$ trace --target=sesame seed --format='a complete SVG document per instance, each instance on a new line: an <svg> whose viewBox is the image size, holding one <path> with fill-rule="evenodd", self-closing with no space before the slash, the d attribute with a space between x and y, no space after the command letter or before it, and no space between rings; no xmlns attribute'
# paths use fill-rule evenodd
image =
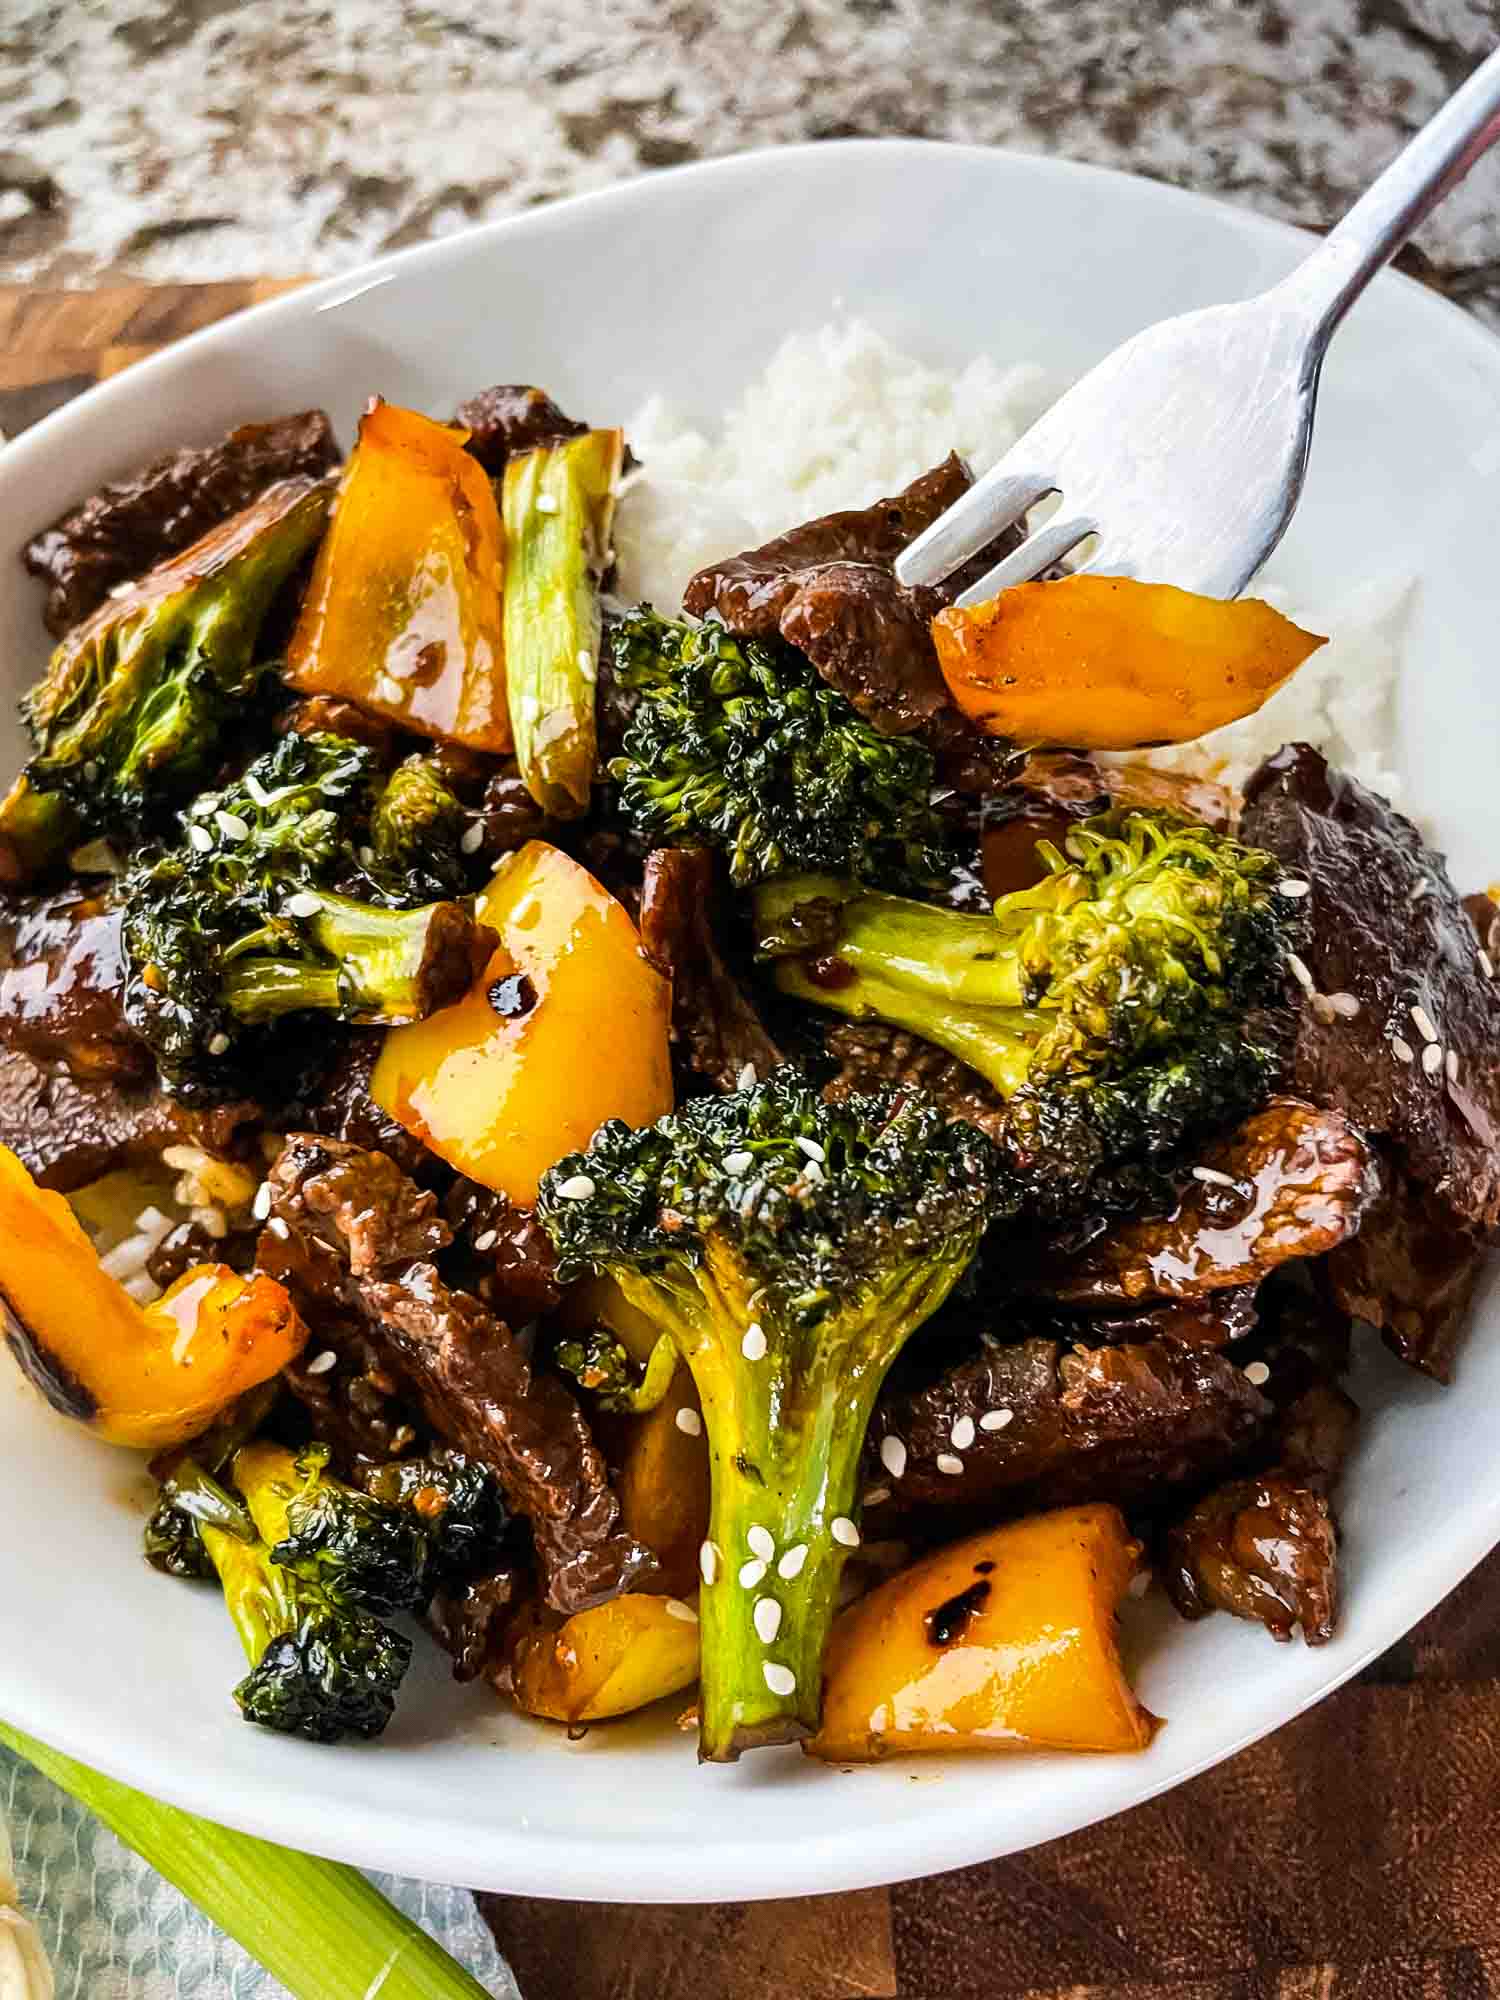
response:
<svg viewBox="0 0 1500 2000"><path fill-rule="evenodd" d="M358 848L358 859L362 867L369 868L375 860L375 854L372 846L365 845Z"/></svg>
<svg viewBox="0 0 1500 2000"><path fill-rule="evenodd" d="M231 1045L229 1034L219 1031L212 1036L207 1045L209 1053L214 1056L220 1056L228 1052Z"/></svg>
<svg viewBox="0 0 1500 2000"><path fill-rule="evenodd" d="M712 1585L718 1577L721 1559L721 1552L717 1544L711 1539L705 1539L700 1546L699 1557L699 1571L705 1585Z"/></svg>
<svg viewBox="0 0 1500 2000"><path fill-rule="evenodd" d="M750 1558L739 1568L738 1579L741 1586L747 1589L754 1589L763 1581L767 1573L768 1566L765 1560L758 1558Z"/></svg>
<svg viewBox="0 0 1500 2000"><path fill-rule="evenodd" d="M1286 962L1289 970L1304 990L1310 993L1314 990L1314 983L1310 970L1300 956L1294 953L1288 953Z"/></svg>
<svg viewBox="0 0 1500 2000"><path fill-rule="evenodd" d="M737 1077L737 1088L742 1091L753 1089L758 1081L758 1076L754 1063L746 1062L741 1068Z"/></svg>
<svg viewBox="0 0 1500 2000"><path fill-rule="evenodd" d="M586 678L592 676L594 669L594 656L588 648L578 649L576 656L576 663L579 673Z"/></svg>
<svg viewBox="0 0 1500 2000"><path fill-rule="evenodd" d="M667 1598L665 1605L666 1614L677 1621L694 1625L699 1622L697 1613L693 1606L678 1598Z"/></svg>
<svg viewBox="0 0 1500 2000"><path fill-rule="evenodd" d="M1450 1048L1446 1053L1445 1064L1447 1078L1451 1082L1457 1083L1459 1068L1459 1059L1456 1051Z"/></svg>
<svg viewBox="0 0 1500 2000"><path fill-rule="evenodd" d="M1006 1427L1013 1421L1014 1411L1007 1407L990 1411L981 1417L979 1426L981 1430L988 1432L996 1432Z"/></svg>
<svg viewBox="0 0 1500 2000"><path fill-rule="evenodd" d="M769 1645L776 1639L782 1623L782 1607L774 1598L762 1597L757 1599L752 1611L752 1619L757 1635L763 1643Z"/></svg>
<svg viewBox="0 0 1500 2000"><path fill-rule="evenodd" d="M809 1158L802 1170L802 1179L811 1184L821 1183L825 1178L824 1170L817 1160Z"/></svg>
<svg viewBox="0 0 1500 2000"><path fill-rule="evenodd" d="M375 698L390 705L400 704L402 700L402 689L399 682L389 675L383 674L376 678L374 685Z"/></svg>
<svg viewBox="0 0 1500 2000"><path fill-rule="evenodd" d="M890 1489L882 1486L876 1486L866 1490L862 1496L861 1501L862 1506L868 1509L879 1506L890 1498Z"/></svg>
<svg viewBox="0 0 1500 2000"><path fill-rule="evenodd" d="M87 760L84 766L84 775L87 782L91 784L97 782L99 775L99 766L96 760Z"/></svg>
<svg viewBox="0 0 1500 2000"><path fill-rule="evenodd" d="M492 1228L485 1231L475 1238L474 1245L475 1251L481 1253L487 1252L493 1248L498 1238L498 1231Z"/></svg>
<svg viewBox="0 0 1500 2000"><path fill-rule="evenodd" d="M188 827L189 842L197 852L207 852L211 850L214 843L207 829L195 822Z"/></svg>
<svg viewBox="0 0 1500 2000"><path fill-rule="evenodd" d="M1246 1380L1254 1386L1259 1387L1264 1386L1270 1379L1270 1368L1264 1361L1256 1360L1247 1365L1243 1371Z"/></svg>
<svg viewBox="0 0 1500 2000"><path fill-rule="evenodd" d="M880 1446L880 1460L887 1471L894 1479L903 1478L907 1463L907 1449L903 1441L893 1435L887 1435L882 1440Z"/></svg>
<svg viewBox="0 0 1500 2000"><path fill-rule="evenodd" d="M534 504L536 512L546 515L555 515L559 510L558 502L555 497L545 492L537 495Z"/></svg>
<svg viewBox="0 0 1500 2000"><path fill-rule="evenodd" d="M791 1669L779 1663L766 1661L763 1666L763 1676L770 1692L779 1697L790 1697L796 1692L796 1678Z"/></svg>
<svg viewBox="0 0 1500 2000"><path fill-rule="evenodd" d="M270 1182L264 1182L259 1187L252 1203L252 1217L259 1221L264 1221L269 1214L273 1197L273 1190Z"/></svg>
<svg viewBox="0 0 1500 2000"><path fill-rule="evenodd" d="M293 895L286 904L286 913L297 918L307 918L318 914L323 908L322 898L310 891L301 891Z"/></svg>
<svg viewBox="0 0 1500 2000"><path fill-rule="evenodd" d="M681 1406L676 1412L674 1422L679 1431L689 1436L696 1437L702 1434L702 1419L698 1412L690 1406Z"/></svg>
<svg viewBox="0 0 1500 2000"><path fill-rule="evenodd" d="M1311 884L1305 879L1288 877L1282 880L1276 885L1277 893L1294 900L1307 896L1310 892Z"/></svg>
<svg viewBox="0 0 1500 2000"><path fill-rule="evenodd" d="M244 774L242 782L254 804L263 809L271 804L271 798L252 769L248 769Z"/></svg>
<svg viewBox="0 0 1500 2000"><path fill-rule="evenodd" d="M820 1143L804 1136L799 1135L795 1140L795 1144L809 1160L820 1165L826 1162L826 1150Z"/></svg>
<svg viewBox="0 0 1500 2000"><path fill-rule="evenodd" d="M1360 1013L1361 1005L1358 997L1346 991L1339 991L1328 996L1328 1004L1335 1014L1343 1018L1350 1019L1354 1018Z"/></svg>
<svg viewBox="0 0 1500 2000"><path fill-rule="evenodd" d="M726 1173L738 1177L748 1171L754 1165L754 1155L746 1150L737 1150L724 1156L723 1166Z"/></svg>
<svg viewBox="0 0 1500 2000"><path fill-rule="evenodd" d="M267 1225L268 1232L277 1238L283 1240L288 1238L290 1234L289 1226L283 1218L274 1215L269 1221Z"/></svg>
<svg viewBox="0 0 1500 2000"><path fill-rule="evenodd" d="M484 827L482 821L476 821L465 829L460 839L460 849L466 855L472 855L477 852L483 843L484 835Z"/></svg>
<svg viewBox="0 0 1500 2000"><path fill-rule="evenodd" d="M786 1580L793 1580L799 1575L807 1560L808 1548L805 1543L798 1543L785 1551L776 1566L778 1576Z"/></svg>
<svg viewBox="0 0 1500 2000"><path fill-rule="evenodd" d="M1478 960L1480 967L1486 978L1494 979L1495 969L1490 955L1487 950L1481 947L1478 952Z"/></svg>
<svg viewBox="0 0 1500 2000"><path fill-rule="evenodd" d="M744 1357L751 1361L757 1361L765 1357L768 1345L766 1336L761 1326L757 1323L752 1323L746 1330L741 1343L741 1350Z"/></svg>
<svg viewBox="0 0 1500 2000"><path fill-rule="evenodd" d="M1337 1017L1328 997L1319 992L1311 992L1308 997L1310 1005L1316 1019L1325 1025L1331 1024Z"/></svg>
<svg viewBox="0 0 1500 2000"><path fill-rule="evenodd" d="M971 1416L964 1415L956 1419L952 1426L950 1434L952 1444L957 1451L963 1451L971 1447L975 1439L975 1423Z"/></svg>
<svg viewBox="0 0 1500 2000"><path fill-rule="evenodd" d="M221 833L226 839L240 843L249 837L250 829L248 822L238 815L218 808L214 814L214 820Z"/></svg>
<svg viewBox="0 0 1500 2000"><path fill-rule="evenodd" d="M1414 904L1422 899L1430 893L1432 885L1429 879L1423 875L1413 886L1408 895L1409 903Z"/></svg>
<svg viewBox="0 0 1500 2000"><path fill-rule="evenodd" d="M1409 1043L1403 1038L1398 1035L1392 1035L1390 1042L1391 1050L1398 1060L1404 1064L1410 1064L1414 1059L1414 1051Z"/></svg>
<svg viewBox="0 0 1500 2000"><path fill-rule="evenodd" d="M936 1458L936 1465L938 1470L948 1476L961 1476L965 1469L962 1459L950 1453L939 1453Z"/></svg>
<svg viewBox="0 0 1500 2000"><path fill-rule="evenodd" d="M769 1563L775 1555L775 1542L767 1529L757 1523L748 1530L746 1540L752 1553Z"/></svg>
<svg viewBox="0 0 1500 2000"><path fill-rule="evenodd" d="M1215 1168L1199 1165L1191 1169L1192 1177L1206 1185L1232 1187L1236 1184L1232 1176Z"/></svg>
<svg viewBox="0 0 1500 2000"><path fill-rule="evenodd" d="M304 1372L309 1375L320 1375L328 1372L336 1366L337 1356L334 1350L326 1349L317 1355L314 1359L307 1363Z"/></svg>
<svg viewBox="0 0 1500 2000"><path fill-rule="evenodd" d="M830 1532L834 1541L843 1547L854 1548L860 1546L860 1534L856 1525L849 1517L840 1516L834 1518L830 1524Z"/></svg>
<svg viewBox="0 0 1500 2000"><path fill-rule="evenodd" d="M1440 1045L1434 1042L1427 1045L1422 1052L1422 1065L1424 1072L1430 1076L1437 1074L1443 1063L1443 1052Z"/></svg>
<svg viewBox="0 0 1500 2000"><path fill-rule="evenodd" d="M593 1197L596 1192L596 1183L589 1175L580 1173L569 1177L557 1187L556 1192L559 1197L568 1200L587 1200Z"/></svg>
<svg viewBox="0 0 1500 2000"><path fill-rule="evenodd" d="M1435 1044L1439 1039L1438 1032L1425 1008L1419 1004L1413 1004L1409 1010L1410 1016L1422 1039L1427 1044Z"/></svg>

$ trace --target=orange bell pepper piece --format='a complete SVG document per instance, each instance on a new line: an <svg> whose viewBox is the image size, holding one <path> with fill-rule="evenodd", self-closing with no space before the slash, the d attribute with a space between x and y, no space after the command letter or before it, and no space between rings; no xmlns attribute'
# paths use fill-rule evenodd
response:
<svg viewBox="0 0 1500 2000"><path fill-rule="evenodd" d="M387 1035L372 1076L371 1094L380 1106L455 1168L521 1204L533 1204L541 1174L561 1156L586 1146L600 1124L613 1117L639 1127L653 1122L673 1106L669 1046L671 983L647 961L628 913L580 864L546 842L534 841L505 859L476 906L476 919L498 931L502 944L464 1000Z"/></svg>
<svg viewBox="0 0 1500 2000"><path fill-rule="evenodd" d="M508 752L512 741L506 696L501 596L505 549L498 509L489 478L463 447L469 433L436 423L416 412L376 401L363 417L287 656L287 681L302 692L342 697L413 732L487 752Z"/></svg>
<svg viewBox="0 0 1500 2000"><path fill-rule="evenodd" d="M1301 629L1262 600L1216 600L1166 586L1107 576L1082 575L1015 587L978 606L939 612L932 628L942 671L956 704L984 730L1023 745L1064 745L1082 749L1120 750L1187 741L1254 712L1325 639Z"/></svg>
<svg viewBox="0 0 1500 2000"><path fill-rule="evenodd" d="M100 1265L93 1246L63 1197L40 1189L14 1154L0 1146L0 1303L5 1339L22 1371L53 1408L84 1423L108 1442L154 1451L192 1439L241 1394L274 1376L305 1345L307 1331L283 1287L263 1275L245 1279L223 1264L190 1269L158 1301L142 1309Z"/></svg>

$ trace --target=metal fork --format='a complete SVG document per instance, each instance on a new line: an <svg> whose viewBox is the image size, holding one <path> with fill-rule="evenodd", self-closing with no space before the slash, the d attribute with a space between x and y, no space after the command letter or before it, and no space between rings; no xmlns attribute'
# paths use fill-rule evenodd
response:
<svg viewBox="0 0 1500 2000"><path fill-rule="evenodd" d="M973 487L899 556L895 575L904 586L937 584L1051 493L1063 496L1055 515L956 600L962 606L985 600L1058 564L1091 534L1101 539L1082 569L1174 585L1226 599L1238 595L1281 538L1301 495L1322 360L1335 328L1371 279L1500 134L1500 55L1490 55L1370 187L1327 238L1284 280L1258 296L1164 320L1129 339L1081 379Z"/></svg>

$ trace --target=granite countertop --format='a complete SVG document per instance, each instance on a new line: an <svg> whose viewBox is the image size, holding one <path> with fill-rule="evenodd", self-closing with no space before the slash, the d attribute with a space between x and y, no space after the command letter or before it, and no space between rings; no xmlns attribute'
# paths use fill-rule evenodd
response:
<svg viewBox="0 0 1500 2000"><path fill-rule="evenodd" d="M0 279L72 285L118 276L176 281L336 271L372 254L649 169L752 146L836 135L909 133L1046 150L1141 170L1309 224L1327 223L1497 38L1497 0L628 0L439 0L7 0L0 0ZM1442 288L1500 323L1500 214L1478 176L1425 229L1419 241Z"/></svg>

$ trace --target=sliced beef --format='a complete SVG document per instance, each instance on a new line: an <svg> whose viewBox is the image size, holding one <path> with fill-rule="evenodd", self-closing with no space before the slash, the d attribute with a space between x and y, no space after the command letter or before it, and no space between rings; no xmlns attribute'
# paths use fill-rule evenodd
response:
<svg viewBox="0 0 1500 2000"><path fill-rule="evenodd" d="M65 1062L37 1060L17 1048L0 1046L0 1135L42 1186L67 1194L124 1165L158 1164L163 1147L180 1144L196 1145L220 1157L239 1158L251 1143L262 1114L256 1104L243 1100L195 1111L166 1096L151 1083L75 1076Z"/></svg>
<svg viewBox="0 0 1500 2000"><path fill-rule="evenodd" d="M823 1093L834 1103L859 1092L904 1084L939 1102L950 1119L967 1121L998 1140L1004 1128L1004 1103L988 1083L960 1059L906 1031L881 1023L841 1023L826 1030L825 1049L839 1068Z"/></svg>
<svg viewBox="0 0 1500 2000"><path fill-rule="evenodd" d="M780 1064L782 1057L750 999L726 967L714 936L713 916L717 895L715 856L703 848L655 849L646 859L639 918L643 950L672 982L672 1039L692 1070L725 1091L733 1090L746 1069L762 1079Z"/></svg>
<svg viewBox="0 0 1500 2000"><path fill-rule="evenodd" d="M507 458L549 441L582 434L589 427L566 416L539 387L517 384L501 384L482 390L459 405L453 421L471 432L467 448L493 478L503 472Z"/></svg>
<svg viewBox="0 0 1500 2000"><path fill-rule="evenodd" d="M804 524L756 549L711 565L692 578L684 595L684 608L695 617L714 613L737 634L761 638L779 635L802 650L823 676L878 728L892 735L922 732L942 758L945 778L963 788L983 790L994 784L1007 756L960 714L946 691L930 632L931 618L1019 541L1018 530L1007 531L937 589L907 590L895 582L893 563L902 550L970 487L972 476L957 454L953 454L900 493L866 508L835 513Z"/></svg>
<svg viewBox="0 0 1500 2000"><path fill-rule="evenodd" d="M1247 1338L1256 1328L1259 1319L1257 1286L1248 1284L1216 1290L1180 1300L1157 1300L1140 1307L1108 1312L1095 1309L1082 1316L1066 1309L1025 1304L1018 1316L1018 1325L1028 1337L1042 1336L1089 1346L1161 1339L1190 1346L1225 1347Z"/></svg>
<svg viewBox="0 0 1500 2000"><path fill-rule="evenodd" d="M1222 1287L1250 1284L1287 1261L1321 1255L1352 1236L1380 1191L1380 1170L1373 1151L1342 1112L1279 1097L1248 1119L1232 1136L1209 1147L1172 1215L1120 1221L1080 1251L1042 1259L1027 1277L1028 1286L1075 1304L1125 1303L1154 1297L1189 1298Z"/></svg>
<svg viewBox="0 0 1500 2000"><path fill-rule="evenodd" d="M1090 1500L1111 1500L1123 1506L1159 1501L1171 1487L1196 1484L1243 1459L1271 1417L1271 1405L1234 1362L1210 1348L1154 1338L1120 1345L1066 1346L1056 1340L1030 1338L1005 1344L990 1340L934 1382L915 1390L886 1389L871 1426L865 1474L872 1487L888 1490L894 1513L932 1507L1017 1512ZM905 1446L904 1470L892 1478L888 1437Z"/></svg>
<svg viewBox="0 0 1500 2000"><path fill-rule="evenodd" d="M259 1229L233 1229L227 1235L213 1236L196 1221L188 1220L171 1229L149 1254L146 1269L151 1279L163 1292L191 1269L201 1265L223 1263L242 1273L248 1273L254 1266Z"/></svg>
<svg viewBox="0 0 1500 2000"><path fill-rule="evenodd" d="M520 1325L557 1308L564 1294L556 1276L556 1261L550 1240L530 1210L515 1205L505 1195L462 1177L451 1187L444 1203L444 1216L453 1232L454 1246L448 1261L461 1260L461 1283L511 1324Z"/></svg>
<svg viewBox="0 0 1500 2000"><path fill-rule="evenodd" d="M342 1309L322 1307L304 1314L313 1329L305 1351L282 1372L285 1385L304 1407L313 1437L333 1450L342 1476L356 1480L365 1469L406 1456L425 1446L427 1434L423 1416L404 1380L396 1378L383 1342L371 1338L363 1322ZM276 1274L303 1305L308 1295L298 1287L295 1238L277 1245ZM263 1235L258 1262L266 1269L267 1241Z"/></svg>
<svg viewBox="0 0 1500 2000"><path fill-rule="evenodd" d="M1453 1228L1487 1236L1500 1227L1500 991L1481 968L1479 939L1439 857L1409 821L1306 745L1291 745L1264 763L1247 788L1241 835L1278 855L1290 874L1311 883L1305 959L1317 993L1339 998L1339 1009L1309 1004L1302 1011L1292 1061L1290 1087L1315 1102L1339 1106L1365 1133L1386 1138L1405 1177L1422 1190Z"/></svg>
<svg viewBox="0 0 1500 2000"><path fill-rule="evenodd" d="M1230 788L1197 776L1161 770L1139 763L1101 763L1082 752L1049 750L1029 752L1009 776L1008 784L1024 798L1077 819L1117 806L1174 811L1225 832L1234 829L1240 801Z"/></svg>
<svg viewBox="0 0 1500 2000"><path fill-rule="evenodd" d="M389 1155L406 1175L426 1185L447 1174L444 1164L416 1137L375 1103L369 1088L383 1039L382 1035L355 1029L333 1055L313 1093L298 1100L296 1121L314 1133Z"/></svg>
<svg viewBox="0 0 1500 2000"><path fill-rule="evenodd" d="M407 1383L437 1435L495 1470L511 1510L530 1519L548 1602L562 1613L577 1611L629 1588L652 1573L654 1559L623 1530L604 1464L576 1402L559 1380L536 1371L508 1325L473 1295L448 1286L433 1259L452 1244L452 1233L430 1192L421 1191L385 1156L307 1134L291 1137L271 1173L272 1213L262 1240L269 1267L292 1241L312 1283L321 1292L333 1285L359 1314L398 1379Z"/></svg>
<svg viewBox="0 0 1500 2000"><path fill-rule="evenodd" d="M396 732L390 724L338 696L312 695L299 698L277 718L277 729L282 735L296 733L301 735L332 734L360 743L383 759L393 758Z"/></svg>
<svg viewBox="0 0 1500 2000"><path fill-rule="evenodd" d="M531 796L514 762L509 760L501 770L491 772L483 788L475 821L481 828L477 853L492 865L533 839L554 839L557 826Z"/></svg>
<svg viewBox="0 0 1500 2000"><path fill-rule="evenodd" d="M1455 1227L1445 1206L1392 1165L1385 1194L1365 1218L1358 1235L1332 1252L1326 1268L1336 1297L1349 1313L1382 1329L1387 1343L1400 1358L1441 1382L1448 1382L1467 1322L1472 1295L1486 1257L1485 1248L1467 1231Z"/></svg>
<svg viewBox="0 0 1500 2000"><path fill-rule="evenodd" d="M492 1678L504 1670L504 1636L528 1584L528 1564L520 1557L506 1562L490 1574L440 1589L429 1604L424 1620L435 1639L453 1659L453 1679L464 1683L482 1676Z"/></svg>
<svg viewBox="0 0 1500 2000"><path fill-rule="evenodd" d="M141 1083L155 1071L147 1048L125 1021L122 1002L127 970L120 915L108 894L74 887L44 897L0 899L0 1044L44 1061L61 1060L80 1079L117 1077Z"/></svg>
<svg viewBox="0 0 1500 2000"><path fill-rule="evenodd" d="M50 586L43 615L49 630L59 637L98 607L117 585L136 579L165 558L179 552L281 480L299 476L320 477L338 463L340 455L329 419L322 411L309 411L264 423L240 426L212 446L172 451L124 479L105 486L32 539L22 554L26 569Z"/></svg>

